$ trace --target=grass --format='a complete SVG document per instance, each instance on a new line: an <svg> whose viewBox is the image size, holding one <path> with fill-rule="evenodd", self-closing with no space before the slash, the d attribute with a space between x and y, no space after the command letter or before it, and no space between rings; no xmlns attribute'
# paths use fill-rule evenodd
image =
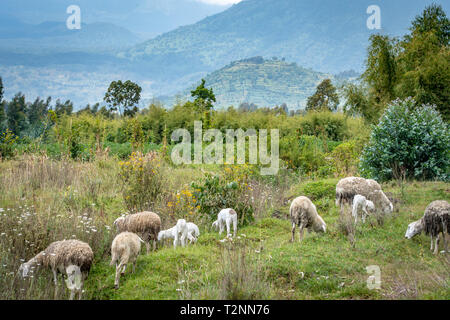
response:
<svg viewBox="0 0 450 320"><path fill-rule="evenodd" d="M290 186L276 187L270 183L261 185L260 191L277 193L276 199L259 207L255 223L238 229L239 240L220 242L224 238L209 228L209 223L200 226L201 235L197 244L174 250L169 243L146 255L144 249L138 259L136 274L128 273L120 279L121 289L114 289L114 267L109 266L110 259L109 248L114 232L109 227L116 216L126 210L121 197L120 186L116 176L118 166L115 160L107 159L86 163L35 158L24 158L0 163L0 207L5 209L0 214L0 247L0 273L1 299L31 299L54 298L50 272L45 270L39 273L33 281L22 282L14 274L23 259L28 259L52 241L74 236L90 243L96 253L95 261L85 285L85 299L443 299L450 300L450 254L433 255L429 249L430 239L423 234L410 240L403 238L407 225L422 216L425 208L432 200L449 199L450 184L441 182L407 182L402 193L395 181L383 185L383 190L394 199L395 212L380 225L373 218L364 225L357 225L355 247L339 229L339 212L335 206L333 188L338 179L324 179L311 181L289 178ZM306 233L302 243L290 241L291 226L287 216L290 199L301 194L310 196L327 224L327 234ZM167 168L167 189L174 191L203 176L202 171L218 171L217 166L203 167L184 166L179 168ZM376 264L381 269L381 290L367 289L368 274L365 267ZM161 201L155 210L165 221L165 204ZM281 212L278 219L271 216L274 210ZM62 292L58 298L67 299L67 292Z"/></svg>

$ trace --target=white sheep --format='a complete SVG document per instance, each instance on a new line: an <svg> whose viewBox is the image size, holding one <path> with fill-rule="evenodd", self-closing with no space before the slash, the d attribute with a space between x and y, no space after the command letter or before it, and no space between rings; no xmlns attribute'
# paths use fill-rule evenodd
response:
<svg viewBox="0 0 450 320"><path fill-rule="evenodd" d="M357 220L359 212L362 211L362 220L364 224L366 218L369 213L373 213L375 209L374 203L372 201L368 200L363 196L358 194L354 196L352 210L352 216L353 216L355 220L355 225L357 222Z"/></svg>
<svg viewBox="0 0 450 320"><path fill-rule="evenodd" d="M216 221L213 222L212 225L215 229L219 228L219 234L222 234L224 227L225 225L227 229L227 236L230 235L230 226L231 222L233 223L234 235L234 237L236 237L237 227L237 215L236 211L230 208L226 208L228 209L222 209L219 213Z"/></svg>
<svg viewBox="0 0 450 320"><path fill-rule="evenodd" d="M294 199L291 204L290 209L290 215L292 226L292 235L291 242L294 242L295 229L298 224L299 228L299 240L302 241L303 235L303 229L306 228L311 232L312 229L315 232L326 232L326 225L324 221L317 212L316 206L312 203L310 199L304 196L301 196Z"/></svg>
<svg viewBox="0 0 450 320"><path fill-rule="evenodd" d="M186 244L186 238L188 238L188 227L185 219L180 219L176 222L178 223L173 227L169 229L160 231L158 234L158 241L161 241L167 239L174 239L173 243L174 247L175 248L176 248L179 241L181 241L181 244L184 248Z"/></svg>
<svg viewBox="0 0 450 320"><path fill-rule="evenodd" d="M150 241L153 240L153 251L156 250L156 243L159 232L161 228L161 218L155 213L146 211L117 218L114 222L118 232L122 232L126 231L136 233L142 237L146 244L147 254L149 253L150 249Z"/></svg>
<svg viewBox="0 0 450 320"><path fill-rule="evenodd" d="M425 234L431 236L431 245L430 250L433 251L433 244L434 246L434 254L438 253L440 233L442 233L444 244L444 248L445 252L448 252L447 247L446 235L450 234L450 205L447 201L441 200L437 200L430 203L426 208L422 218L409 224L404 238L410 239L425 230ZM436 241L432 241L434 237Z"/></svg>
<svg viewBox="0 0 450 320"><path fill-rule="evenodd" d="M382 190L380 185L374 179L366 179L358 177L347 177L339 181L336 187L336 206L339 206L341 214L343 214L344 204L352 205L354 196L358 194L373 202L377 209L381 210L383 213L388 214L393 212L393 205Z"/></svg>
<svg viewBox="0 0 450 320"><path fill-rule="evenodd" d="M187 234L188 240L189 240L191 244L197 242L198 236L199 238L200 233L199 229L197 225L191 222L188 222L187 225L188 232Z"/></svg>
<svg viewBox="0 0 450 320"><path fill-rule="evenodd" d="M110 266L116 265L115 282L115 288L118 289L119 287L119 283L120 275L124 275L126 268L129 263L133 263L133 269L132 271L134 274L136 265L137 258L141 249L141 242L145 243L137 234L130 232L122 232L114 238L112 243L111 250L112 256Z"/></svg>
<svg viewBox="0 0 450 320"><path fill-rule="evenodd" d="M72 300L77 292L80 300L82 296L82 289L92 264L94 256L93 251L87 243L77 240L63 240L52 242L49 246L27 262L22 264L19 268L19 272L23 278L28 276L33 273L34 269L40 266L52 269L53 274L53 278L55 286L55 298L57 297L58 289L58 281L57 279L58 273L62 273L63 279L65 274L67 277L66 284L71 293L70 298Z"/></svg>

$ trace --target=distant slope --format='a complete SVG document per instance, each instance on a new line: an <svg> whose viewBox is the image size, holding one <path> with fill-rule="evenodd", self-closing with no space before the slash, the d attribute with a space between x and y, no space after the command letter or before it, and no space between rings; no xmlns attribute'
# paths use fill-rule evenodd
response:
<svg viewBox="0 0 450 320"><path fill-rule="evenodd" d="M333 78L332 76L310 70L300 67L295 63L290 63L278 60L265 60L261 57L255 57L234 62L210 74L205 77L207 88L212 87L217 101L215 105L218 109L230 106L238 107L243 102L253 103L260 107L280 105L285 102L289 109L299 109L305 106L307 98L314 93L317 84L326 78ZM190 98L190 91L199 84L195 84L181 93L179 96L186 99ZM162 100L167 104L171 105L175 99Z"/></svg>
<svg viewBox="0 0 450 320"><path fill-rule="evenodd" d="M336 73L351 69L360 70L363 63L370 34L381 32L396 35L405 34L412 18L423 10L426 5L432 2L427 0L379 0L375 2L381 9L383 30L369 30L365 24L369 16L366 12L368 6L374 4L374 0L245 0L218 14L206 18L195 24L179 28L138 45L120 55L139 61L143 69L164 77L179 76L180 73L209 72L233 61L260 55L266 57L283 57L305 67L324 72ZM443 5L445 1L434 1ZM445 4L444 9L448 8L450 4Z"/></svg>
<svg viewBox="0 0 450 320"><path fill-rule="evenodd" d="M82 24L79 30L68 30L64 21L59 22L51 21L41 23L37 25L23 23L16 19L12 18L8 18L8 23L0 23L0 50L5 51L20 52L33 54L38 53L49 53L74 51L95 52L107 52L111 50L118 50L123 49L137 43L141 39L136 35L124 28L108 23L102 23ZM1 15L0 20L3 20Z"/></svg>

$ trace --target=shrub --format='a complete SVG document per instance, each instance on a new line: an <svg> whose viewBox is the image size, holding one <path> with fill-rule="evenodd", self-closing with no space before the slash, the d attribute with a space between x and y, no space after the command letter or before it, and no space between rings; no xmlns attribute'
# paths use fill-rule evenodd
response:
<svg viewBox="0 0 450 320"><path fill-rule="evenodd" d="M13 157L14 153L14 147L17 141L18 137L14 135L14 134L11 130L7 129L6 130L6 131L0 134L0 159L7 159Z"/></svg>
<svg viewBox="0 0 450 320"><path fill-rule="evenodd" d="M351 140L343 143L336 147L329 155L329 161L335 175L339 177L343 177L347 176L352 175L357 171L359 161L358 156L360 150L357 146L355 141Z"/></svg>
<svg viewBox="0 0 450 320"><path fill-rule="evenodd" d="M142 211L146 209L151 209L155 204L162 191L163 181L163 176L160 168L161 162L157 153L150 153L145 156L138 152L133 152L128 161L119 163L120 165L119 177L122 183L122 193L126 207L132 212Z"/></svg>
<svg viewBox="0 0 450 320"><path fill-rule="evenodd" d="M208 174L205 180L199 183L192 183L191 186L194 190L193 194L198 202L198 211L208 217L212 221L216 219L220 210L226 208L232 208L237 212L240 225L245 225L254 220L253 215L254 211L249 194L251 190L250 186L248 185L250 173L250 169L245 165L240 166L233 165L225 167L224 172L221 176Z"/></svg>
<svg viewBox="0 0 450 320"><path fill-rule="evenodd" d="M424 180L440 179L446 181L450 180L450 132L448 127L434 107L426 105L417 106L414 100L410 98L405 100L396 100L387 108L378 125L373 130L369 143L363 152L361 159L361 170L363 175L383 181L384 180L406 178Z"/></svg>

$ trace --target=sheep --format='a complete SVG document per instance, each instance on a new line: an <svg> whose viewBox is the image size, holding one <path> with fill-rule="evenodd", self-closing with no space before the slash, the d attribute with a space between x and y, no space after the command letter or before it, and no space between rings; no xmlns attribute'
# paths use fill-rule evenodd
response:
<svg viewBox="0 0 450 320"><path fill-rule="evenodd" d="M234 237L236 237L237 227L237 214L235 210L230 208L226 208L228 209L223 209L219 212L217 220L216 220L212 223L212 227L213 227L217 230L218 227L219 229L219 234L222 234L224 227L224 225L226 225L227 231L227 236L230 235L230 225L233 221Z"/></svg>
<svg viewBox="0 0 450 320"><path fill-rule="evenodd" d="M434 254L438 254L438 249L440 233L442 233L444 244L445 252L448 252L447 247L446 235L450 234L450 205L447 201L441 200L437 200L430 203L426 208L422 218L409 224L404 238L410 239L425 230L425 234L431 236L431 246L430 250L433 251L433 238L435 238L434 247Z"/></svg>
<svg viewBox="0 0 450 320"><path fill-rule="evenodd" d="M181 241L181 244L184 248L186 243L187 242L185 242L188 237L188 229L187 224L185 219L180 219L176 222L178 223L173 227L169 229L161 231L158 234L158 241L161 241L167 239L174 239L173 243L174 247L175 249L179 241Z"/></svg>
<svg viewBox="0 0 450 320"><path fill-rule="evenodd" d="M153 240L153 251L157 250L156 249L156 243L159 232L161 228L161 220L159 216L155 213L147 211L142 212L120 217L115 220L114 223L119 233L126 231L132 232L140 235L146 244L147 255L150 250L150 240Z"/></svg>
<svg viewBox="0 0 450 320"><path fill-rule="evenodd" d="M37 266L41 266L52 269L53 274L53 278L55 286L55 299L57 298L58 286L57 274L61 273L64 280L64 275L68 277L66 284L71 293L70 298L72 300L77 292L80 300L82 296L82 290L84 282L90 270L94 256L92 249L87 243L77 240L63 240L53 242L44 250L19 267L19 272L23 278L27 277Z"/></svg>
<svg viewBox="0 0 450 320"><path fill-rule="evenodd" d="M336 206L340 206L340 212L343 213L344 204L352 205L354 196L358 194L373 202L375 206L381 210L385 214L393 213L393 206L391 202L383 192L380 185L374 179L366 179L358 177L347 177L339 181L336 187Z"/></svg>
<svg viewBox="0 0 450 320"><path fill-rule="evenodd" d="M315 206L310 199L304 196L299 196L292 201L290 208L290 216L292 224L292 235L291 242L294 242L295 229L298 224L299 228L299 239L301 243L303 236L303 229L306 228L311 232L312 229L315 232L326 232L326 224L322 218L318 214Z"/></svg>
<svg viewBox="0 0 450 320"><path fill-rule="evenodd" d="M359 211L362 211L362 220L364 224L366 217L369 213L370 212L374 212L375 209L374 204L372 201L368 200L363 196L358 194L354 196L352 210L352 216L353 216L355 220L355 224L357 223L357 219Z"/></svg>
<svg viewBox="0 0 450 320"><path fill-rule="evenodd" d="M120 274L124 275L126 268L129 263L133 263L133 269L132 271L134 274L135 270L137 257L141 249L141 242L145 243L137 234L130 232L122 232L115 237L112 243L111 249L112 255L110 266L116 265L115 282L115 288L118 289L119 288L119 284Z"/></svg>
<svg viewBox="0 0 450 320"><path fill-rule="evenodd" d="M188 240L189 240L191 244L197 242L198 236L199 238L200 233L199 229L197 225L191 222L188 222L187 225L188 232L187 234Z"/></svg>

